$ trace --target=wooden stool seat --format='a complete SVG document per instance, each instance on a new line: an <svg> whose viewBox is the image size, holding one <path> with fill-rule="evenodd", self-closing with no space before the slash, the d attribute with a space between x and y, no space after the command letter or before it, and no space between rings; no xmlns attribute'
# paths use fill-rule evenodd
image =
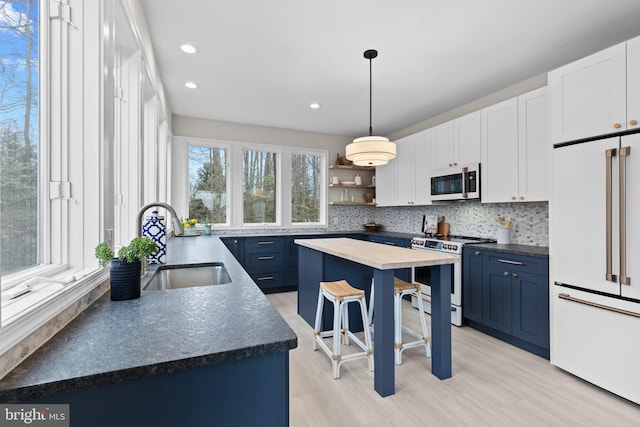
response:
<svg viewBox="0 0 640 427"><path fill-rule="evenodd" d="M365 295L364 290L357 289L352 287L348 282L344 280L329 282L320 282L320 288L330 295L339 300L341 300L347 297L364 297Z"/></svg>
<svg viewBox="0 0 640 427"><path fill-rule="evenodd" d="M418 284L410 283L396 277L394 277L394 291L395 293L399 293L404 292L410 290L419 291L420 289L420 285Z"/></svg>
<svg viewBox="0 0 640 427"><path fill-rule="evenodd" d="M367 310L364 290L354 288L345 280L330 282L320 282L314 330L315 335L313 349L317 350L318 345L331 359L333 368L333 376L335 380L340 377L339 369L343 362L366 357L369 363L369 370L373 371L373 352L370 331L366 325L367 321ZM360 307L364 328L364 343L349 330L348 307L349 302L357 302ZM334 304L333 329L326 331L321 330L323 308L325 298ZM350 338L364 351L347 355L341 355L341 344L349 345ZM331 350L322 339L327 337L332 337L333 345Z"/></svg>

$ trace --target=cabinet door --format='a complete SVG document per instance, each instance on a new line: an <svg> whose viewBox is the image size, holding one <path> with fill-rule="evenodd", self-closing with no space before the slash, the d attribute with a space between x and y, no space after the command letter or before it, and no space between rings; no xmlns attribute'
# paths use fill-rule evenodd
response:
<svg viewBox="0 0 640 427"><path fill-rule="evenodd" d="M483 269L483 324L499 331L510 334L512 329L511 285L511 275L510 271L504 268L484 264Z"/></svg>
<svg viewBox="0 0 640 427"><path fill-rule="evenodd" d="M482 202L504 202L517 200L518 188L518 121L517 98L513 98L482 110L481 114L482 120L482 135L481 194Z"/></svg>
<svg viewBox="0 0 640 427"><path fill-rule="evenodd" d="M549 350L549 301L548 278L547 276L518 271L511 271L511 286L513 314L512 335L518 338Z"/></svg>
<svg viewBox="0 0 640 427"><path fill-rule="evenodd" d="M637 37L627 42L627 129L636 129L640 128L640 37Z"/></svg>
<svg viewBox="0 0 640 427"><path fill-rule="evenodd" d="M551 151L551 145L548 140L548 105L547 88L544 87L518 97L518 145L519 149L518 174L518 201L548 201L549 166Z"/></svg>
<svg viewBox="0 0 640 427"><path fill-rule="evenodd" d="M483 319L482 314L483 295L482 291L483 269L483 259L481 250L474 249L465 245L463 249L462 274L463 302L463 317L477 322L482 323Z"/></svg>
<svg viewBox="0 0 640 427"><path fill-rule="evenodd" d="M396 202L396 167L397 163L394 159L385 165L376 167L376 206L394 206Z"/></svg>
<svg viewBox="0 0 640 427"><path fill-rule="evenodd" d="M455 150L455 162L459 165L463 165L471 163L476 163L481 161L481 111L477 111L454 120Z"/></svg>
<svg viewBox="0 0 640 427"><path fill-rule="evenodd" d="M431 129L416 134L415 143L415 154L414 163L415 167L414 190L415 195L414 200L416 205L430 205L432 202L430 192L430 172L433 167L433 155L432 134Z"/></svg>
<svg viewBox="0 0 640 427"><path fill-rule="evenodd" d="M434 169L439 169L453 166L455 155L455 150L454 146L455 142L453 120L439 125L432 128L434 166Z"/></svg>
<svg viewBox="0 0 640 427"><path fill-rule="evenodd" d="M415 146L413 137L408 137L397 141L397 158L392 161L396 163L395 169L396 171L396 204L401 206L414 204L415 186Z"/></svg>
<svg viewBox="0 0 640 427"><path fill-rule="evenodd" d="M626 43L622 43L564 66L549 73L548 80L551 99L551 122L552 144L611 133L626 130Z"/></svg>

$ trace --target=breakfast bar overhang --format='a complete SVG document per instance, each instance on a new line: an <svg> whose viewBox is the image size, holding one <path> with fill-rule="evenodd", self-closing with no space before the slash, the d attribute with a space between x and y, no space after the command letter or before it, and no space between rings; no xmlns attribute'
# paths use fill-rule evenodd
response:
<svg viewBox="0 0 640 427"><path fill-rule="evenodd" d="M420 251L347 238L325 238L321 239L295 239L298 246L298 275L299 279L298 300L298 313L313 327L317 302L319 283L325 281L347 280L352 286L368 291L373 276L374 280L374 326L375 330L374 351L374 386L376 391L384 397L395 393L394 352L394 325L393 286L394 270L422 266L432 266L431 300L432 308L431 321L432 373L441 380L451 377L451 351L450 294L452 275L452 264L460 261L460 256L424 251Z"/></svg>

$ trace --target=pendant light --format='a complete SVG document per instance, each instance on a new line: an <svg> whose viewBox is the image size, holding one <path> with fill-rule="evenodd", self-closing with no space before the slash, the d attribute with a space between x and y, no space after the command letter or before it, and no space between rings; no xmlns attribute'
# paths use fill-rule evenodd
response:
<svg viewBox="0 0 640 427"><path fill-rule="evenodd" d="M361 137L354 139L352 143L346 146L346 158L358 166L380 166L388 163L388 161L396 157L396 145L387 138L379 136L373 136L372 129L372 59L376 58L379 53L375 50L365 50L364 57L369 60L370 70L370 91L369 113L370 117L369 130L369 136Z"/></svg>

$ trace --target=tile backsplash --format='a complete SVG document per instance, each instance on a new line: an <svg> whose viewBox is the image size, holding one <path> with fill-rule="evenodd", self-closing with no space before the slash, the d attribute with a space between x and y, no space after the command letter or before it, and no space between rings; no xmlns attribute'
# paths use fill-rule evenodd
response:
<svg viewBox="0 0 640 427"><path fill-rule="evenodd" d="M475 201L466 201L427 206L397 207L378 207L333 205L329 207L329 231L356 230L362 229L362 225L371 220L383 224L386 231L409 233L420 235L422 218L424 214L443 216L450 225L450 234L489 238L496 239L497 216L515 220L511 235L511 243L538 246L548 246L549 237L548 216L548 202L510 203L483 204Z"/></svg>

